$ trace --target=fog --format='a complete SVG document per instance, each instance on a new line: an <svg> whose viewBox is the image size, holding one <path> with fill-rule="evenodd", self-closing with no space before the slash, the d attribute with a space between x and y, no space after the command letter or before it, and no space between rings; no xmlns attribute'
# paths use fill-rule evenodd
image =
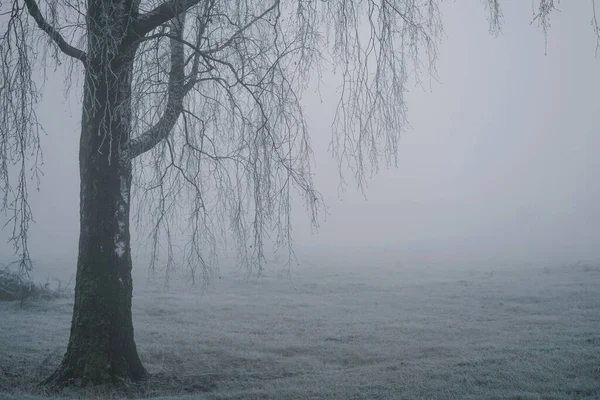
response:
<svg viewBox="0 0 600 400"><path fill-rule="evenodd" d="M532 21L530 1L505 2L503 32L499 37L489 36L486 11L480 1L463 1L443 5L446 37L441 46L437 78L412 88L407 97L410 125L400 141L398 168L383 168L368 181L364 194L357 188L351 172L344 171L348 186L342 194L337 166L328 151L331 124L336 104L335 76L324 74L319 96L312 88L304 97L315 156L315 184L324 197L329 212L314 233L300 203L293 206L295 244L300 255L317 250L347 254L377 255L386 260L423 260L441 262L569 262L600 259L600 157L596 154L600 146L599 58L595 57L596 39L591 28L591 2L562 2L561 12L554 15L546 46L542 32ZM78 135L80 111L77 98L65 98L62 72L49 73L38 115L48 134L43 138L44 174L39 193L32 190L31 202L36 222L30 230L30 248L33 260L74 263L78 237ZM2 243L0 261L8 261L12 255L10 245Z"/></svg>

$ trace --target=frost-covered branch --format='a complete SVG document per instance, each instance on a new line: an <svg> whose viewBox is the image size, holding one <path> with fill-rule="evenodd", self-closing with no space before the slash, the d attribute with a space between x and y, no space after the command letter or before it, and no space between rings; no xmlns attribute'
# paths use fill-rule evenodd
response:
<svg viewBox="0 0 600 400"><path fill-rule="evenodd" d="M150 231L151 253L157 256L158 236L178 242L173 235L177 224L186 237L182 250L185 261L191 272L199 269L205 276L211 274L216 247L226 242L235 244L241 265L261 267L267 238L275 232L274 241L292 253L290 209L294 188L305 198L311 220L316 225L323 200L313 187L308 130L300 105L299 92L308 80L309 66L317 60L316 37L309 36L304 42L292 28L293 14L280 11L278 1L265 7L261 2L245 2L247 7L215 2L209 9L196 10L196 21L181 39L186 51L186 83L194 79L196 83L184 101L182 116L169 136L150 151L135 159L136 170L145 172L134 183L136 202L140 207L135 214L144 231ZM139 94L135 109L152 111L136 122L142 126L166 109L168 101L161 93L168 71L163 43L172 40L157 32L146 37L140 46L138 65L146 65L153 60L158 67L136 86ZM167 245L165 268L174 263L168 261L172 254ZM145 221L143 216L151 216L151 222Z"/></svg>
<svg viewBox="0 0 600 400"><path fill-rule="evenodd" d="M153 9L147 13L140 15L132 30L133 35L137 38L142 37L160 26L193 7L201 3L204 0L168 0Z"/></svg>
<svg viewBox="0 0 600 400"><path fill-rule="evenodd" d="M16 1L10 4L9 18L0 37L0 205L0 212L7 218L1 228L10 227L9 241L12 245L21 273L28 273L32 268L28 244L29 229L33 216L29 201L29 184L33 181L35 187L39 184L40 168L42 161L42 150L40 146L40 135L42 131L37 119L35 108L40 96L39 90L32 77L35 66L35 58L29 43L31 34L26 23L27 17L25 10ZM4 16L7 9L0 8Z"/></svg>
<svg viewBox="0 0 600 400"><path fill-rule="evenodd" d="M64 54L79 60L85 63L86 61L86 53L83 51L74 47L67 43L61 34L50 24L46 20L42 14L35 0L24 0L30 15L33 17L39 28L45 32Z"/></svg>
<svg viewBox="0 0 600 400"><path fill-rule="evenodd" d="M489 29L491 34L498 35L501 31L501 27L503 20L503 13L500 4L500 0L486 0L485 3L487 9L489 13L488 19L489 25Z"/></svg>
<svg viewBox="0 0 600 400"><path fill-rule="evenodd" d="M552 13L558 10L557 6L560 2L560 0L538 0L537 8L534 8L533 14L533 18L532 23L536 21L538 25L542 30L544 35L545 41L545 49L547 52L547 45L548 31L550 27L550 17Z"/></svg>
<svg viewBox="0 0 600 400"><path fill-rule="evenodd" d="M387 166L396 165L400 135L407 128L407 105L404 97L410 83L421 84L421 75L435 75L435 67L438 55L438 47L442 34L441 12L436 1L371 0L366 2L326 2L324 8L324 16L331 26L333 45L330 51L332 60L341 73L341 93L333 123L333 135L330 148L339 166L340 172L347 167L353 171L358 185L362 190L368 173L376 173L382 161Z"/></svg>
<svg viewBox="0 0 600 400"><path fill-rule="evenodd" d="M598 54L599 49L600 51L600 24L597 17L596 8L596 0L592 0L592 20L591 22L594 33L596 37L596 48L595 53L597 57Z"/></svg>
<svg viewBox="0 0 600 400"><path fill-rule="evenodd" d="M178 17L171 22L170 53L171 51L167 104L164 113L157 123L141 135L131 139L126 146L126 156L130 159L134 158L150 150L167 137L175 125L183 110L183 100L185 96L190 90L192 85L185 83L185 76L184 69L185 61L183 44L180 39L183 35L184 21L185 15Z"/></svg>

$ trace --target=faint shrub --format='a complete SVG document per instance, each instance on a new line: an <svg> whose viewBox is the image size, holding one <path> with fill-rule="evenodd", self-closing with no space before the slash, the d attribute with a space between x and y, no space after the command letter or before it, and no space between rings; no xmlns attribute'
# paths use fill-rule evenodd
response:
<svg viewBox="0 0 600 400"><path fill-rule="evenodd" d="M29 294L28 298L42 300L47 300L67 297L71 294L71 290L72 276L66 284L65 284L60 280L56 278L52 279L54 285L51 284L50 278L47 278L46 282L42 284L33 285L33 289Z"/></svg>
<svg viewBox="0 0 600 400"><path fill-rule="evenodd" d="M12 301L21 300L25 297L29 296L30 292L33 290L34 284L23 276L6 269L1 271L0 272L0 301Z"/></svg>
<svg viewBox="0 0 600 400"><path fill-rule="evenodd" d="M588 263L584 263L579 266L582 271L585 272L600 272L600 265L597 265Z"/></svg>
<svg viewBox="0 0 600 400"><path fill-rule="evenodd" d="M48 300L60 298L69 296L71 280L66 285L57 279L53 281L57 282L52 286L49 279L43 284L40 283L36 284L28 277L10 270L7 268L0 271L0 301L19 301L23 303L27 300Z"/></svg>

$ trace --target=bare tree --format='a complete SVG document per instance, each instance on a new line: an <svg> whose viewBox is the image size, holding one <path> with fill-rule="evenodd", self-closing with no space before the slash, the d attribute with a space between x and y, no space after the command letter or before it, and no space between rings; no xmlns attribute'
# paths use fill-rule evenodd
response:
<svg viewBox="0 0 600 400"><path fill-rule="evenodd" d="M80 235L73 317L69 345L60 367L45 382L52 385L87 384L143 379L147 375L135 347L131 313L132 277L129 219L148 229L156 261L162 237L167 239L168 258L172 261L171 233L178 228L190 237L184 253L189 267L207 276L211 275L212 256L219 238L234 237L241 262L260 270L266 236L275 231L278 245L291 248L290 197L297 193L303 196L311 221L316 225L323 201L312 183L310 142L300 98L307 81L327 60L342 74L340 98L332 129L332 152L341 167L350 166L361 186L367 170L377 171L380 162L395 164L400 134L406 126L405 93L409 77L433 73L442 29L439 0L371 0L365 1L325 0L226 0L87 0L13 0L0 6L4 30L0 42L0 186L3 192L3 210L10 213L11 239L23 270L32 269L26 238L32 215L27 199L29 175L37 177L41 160L40 127L34 110L42 89L35 78L43 67L69 59L70 76L83 75L80 151ZM487 0L492 30L499 30L502 14L497 0ZM538 18L544 30L555 3L550 0L538 1ZM132 198L137 208L130 218Z"/></svg>

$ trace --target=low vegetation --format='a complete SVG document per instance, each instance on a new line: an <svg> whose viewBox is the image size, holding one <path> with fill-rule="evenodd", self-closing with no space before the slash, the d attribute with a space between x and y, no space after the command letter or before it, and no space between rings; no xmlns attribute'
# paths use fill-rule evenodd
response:
<svg viewBox="0 0 600 400"><path fill-rule="evenodd" d="M172 278L169 289L164 289L164 281L136 278L133 309L135 332L142 360L152 375L150 379L137 385L64 391L60 395L43 392L35 384L58 366L67 344L73 300L70 296L35 302L22 309L17 302L0 302L0 398L15 399L111 398L212 399L548 399L599 399L600 391L600 267L591 264L557 267L510 267L449 269L433 266L415 268L371 266L358 269L343 265L315 265L296 266L290 275L271 272L258 279L225 271L207 288L191 288L185 276Z"/></svg>
<svg viewBox="0 0 600 400"><path fill-rule="evenodd" d="M27 301L44 300L48 300L66 297L71 293L71 279L65 286L60 279L54 279L52 283L49 277L45 283L35 283L25 275L14 271L6 267L0 270L0 301L19 301L22 305Z"/></svg>

